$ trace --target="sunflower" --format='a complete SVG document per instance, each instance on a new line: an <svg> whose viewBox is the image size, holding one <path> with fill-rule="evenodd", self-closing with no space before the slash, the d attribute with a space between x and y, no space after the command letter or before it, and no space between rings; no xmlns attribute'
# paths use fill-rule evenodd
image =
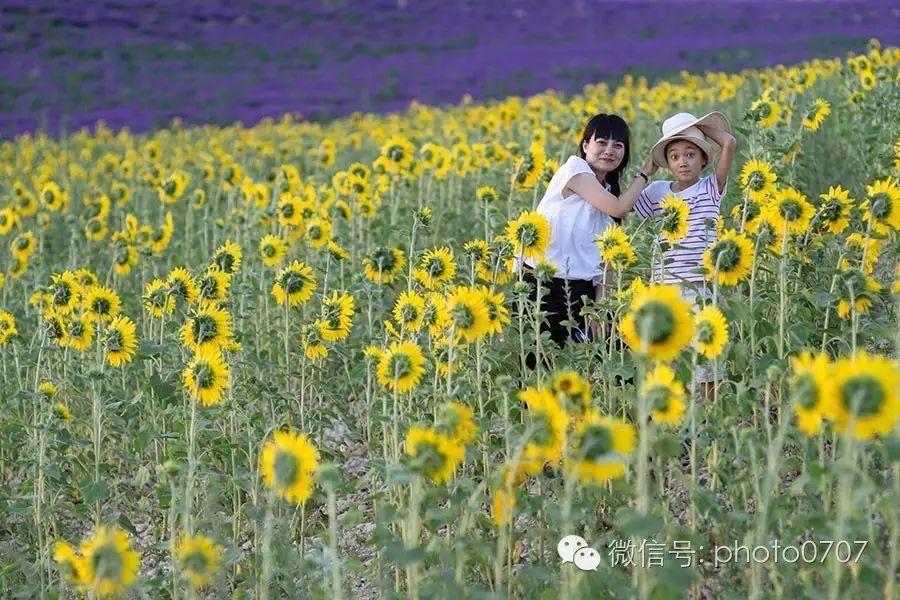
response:
<svg viewBox="0 0 900 600"><path fill-rule="evenodd" d="M775 184L778 176L774 173L770 164L756 159L751 159L744 165L740 175L741 184L745 189L749 197L757 203L762 203L776 192Z"/></svg>
<svg viewBox="0 0 900 600"><path fill-rule="evenodd" d="M496 190L490 186L481 186L476 189L476 199L485 203L494 203L499 201L500 197Z"/></svg>
<svg viewBox="0 0 900 600"><path fill-rule="evenodd" d="M826 353L814 355L807 351L791 359L792 373L790 384L790 392L798 427L803 433L809 436L816 436L822 431L824 424L823 420L825 407L823 401L830 394L831 378L831 364Z"/></svg>
<svg viewBox="0 0 900 600"><path fill-rule="evenodd" d="M864 69L859 72L860 88L866 91L870 91L876 87L877 83L877 78L874 73L870 70Z"/></svg>
<svg viewBox="0 0 900 600"><path fill-rule="evenodd" d="M398 248L376 247L363 258L364 272L366 278L376 283L391 283L401 274L407 263L404 252Z"/></svg>
<svg viewBox="0 0 900 600"><path fill-rule="evenodd" d="M535 211L528 211L521 214L517 219L509 221L506 228L506 238L513 247L514 256L522 256L527 259L535 259L543 256L549 242L550 234L550 227L547 218Z"/></svg>
<svg viewBox="0 0 900 600"><path fill-rule="evenodd" d="M419 261L418 267L412 270L412 275L430 291L439 288L450 281L456 273L457 268L452 251L447 246L426 251Z"/></svg>
<svg viewBox="0 0 900 600"><path fill-rule="evenodd" d="M70 319L66 324L66 328L64 342L65 345L72 348L77 351L82 352L88 349L91 345L93 341L95 332L92 320L87 314L80 315L72 315Z"/></svg>
<svg viewBox="0 0 900 600"><path fill-rule="evenodd" d="M314 475L318 467L319 457L318 451L305 434L300 434L290 431L277 431L269 442L263 448L260 454L260 470L264 484L273 491L276 496L294 504L303 504L312 493Z"/></svg>
<svg viewBox="0 0 900 600"><path fill-rule="evenodd" d="M450 316L450 325L457 340L463 339L467 342L474 342L486 335L491 326L489 309L482 293L476 288L465 286L456 286L447 297L447 310Z"/></svg>
<svg viewBox="0 0 900 600"><path fill-rule="evenodd" d="M326 324L320 320L312 324L305 324L301 330L301 347L303 348L305 356L310 360L315 362L328 357L328 349L325 343L323 332L326 328Z"/></svg>
<svg viewBox="0 0 900 600"><path fill-rule="evenodd" d="M180 331L180 338L183 345L196 353L203 349L222 347L232 336L231 316L225 309L213 304L204 304L192 310Z"/></svg>
<svg viewBox="0 0 900 600"><path fill-rule="evenodd" d="M104 343L107 353L107 362L114 367L118 367L130 362L134 356L137 345L136 327L133 321L127 316L120 315L113 318L106 329Z"/></svg>
<svg viewBox="0 0 900 600"><path fill-rule="evenodd" d="M428 294L422 318L422 325L428 328L429 333L433 338L441 335L442 331L449 327L451 322L451 315L449 311L447 300L440 294L433 292Z"/></svg>
<svg viewBox="0 0 900 600"><path fill-rule="evenodd" d="M283 260L287 252L287 244L285 240L277 236L269 234L264 236L260 241L258 246L260 256L264 265L270 267L279 265Z"/></svg>
<svg viewBox="0 0 900 600"><path fill-rule="evenodd" d="M708 305L696 314L694 318L694 326L695 330L694 343L698 352L709 359L715 358L721 354L728 339L728 330L725 318L719 309L712 305Z"/></svg>
<svg viewBox="0 0 900 600"><path fill-rule="evenodd" d="M813 227L820 231L827 231L834 234L841 234L849 224L850 212L854 201L849 197L849 192L838 186L830 186L828 192L819 196L821 200L812 221Z"/></svg>
<svg viewBox="0 0 900 600"><path fill-rule="evenodd" d="M423 326L426 307L426 300L421 294L411 291L407 291L400 294L395 302L392 312L393 318L405 329L411 331L418 331Z"/></svg>
<svg viewBox="0 0 900 600"><path fill-rule="evenodd" d="M405 452L410 459L410 465L411 469L431 479L434 483L439 485L450 480L458 465L465 457L465 449L463 445L438 432L433 428L412 427L407 432L404 444Z"/></svg>
<svg viewBox="0 0 900 600"><path fill-rule="evenodd" d="M831 112L830 105L827 101L821 98L817 98L814 102L813 106L810 110L808 116L802 121L802 126L808 130L813 132L817 130Z"/></svg>
<svg viewBox="0 0 900 600"><path fill-rule="evenodd" d="M725 230L718 239L705 250L702 257L707 279L717 278L719 285L733 286L749 275L753 262L753 243L745 236L733 230Z"/></svg>
<svg viewBox="0 0 900 600"><path fill-rule="evenodd" d="M292 308L309 300L316 288L317 283L311 267L299 261L295 260L281 270L277 276L271 292L279 304L286 304Z"/></svg>
<svg viewBox="0 0 900 600"><path fill-rule="evenodd" d="M229 275L236 273L241 266L242 256L242 252L239 245L228 240L225 244L216 249L212 258L213 264L221 271Z"/></svg>
<svg viewBox="0 0 900 600"><path fill-rule="evenodd" d="M900 418L900 369L897 362L885 357L861 352L855 356L842 358L835 362L830 374L832 385L826 388L827 397L823 400L826 413L838 431L845 431L858 440L868 440L878 435L889 435Z"/></svg>
<svg viewBox="0 0 900 600"><path fill-rule="evenodd" d="M488 335L501 333L505 325L510 324L510 319L508 311L504 305L505 299L505 295L500 292L495 292L481 285L480 289L482 297L488 309Z"/></svg>
<svg viewBox="0 0 900 600"><path fill-rule="evenodd" d="M624 475L627 457L633 451L636 436L633 426L626 422L603 416L595 409L590 409L584 419L575 426L574 457L567 462L567 468L571 469L581 483L597 485Z"/></svg>
<svg viewBox="0 0 900 600"><path fill-rule="evenodd" d="M803 195L793 188L787 187L775 192L773 199L766 205L765 209L771 216L776 227L779 232L786 231L790 233L801 234L806 232L814 213L814 208Z"/></svg>
<svg viewBox="0 0 900 600"><path fill-rule="evenodd" d="M14 317L10 312L0 310L0 345L4 345L8 343L10 339L18 334Z"/></svg>
<svg viewBox="0 0 900 600"><path fill-rule="evenodd" d="M195 279L191 273L186 269L180 267L172 270L168 275L166 281L169 287L168 291L170 297L177 300L181 300L188 304L192 304L196 302L199 294Z"/></svg>
<svg viewBox="0 0 900 600"><path fill-rule="evenodd" d="M409 140L402 136L394 135L387 140L381 147L381 156L385 159L383 163L388 172L392 174L398 174L407 170L412 166L415 154L415 149L413 145Z"/></svg>
<svg viewBox="0 0 900 600"><path fill-rule="evenodd" d="M229 379L229 368L218 347L206 347L197 351L182 373L184 388L193 399L197 400L204 406L216 405L221 401L224 390L230 386Z"/></svg>
<svg viewBox="0 0 900 600"><path fill-rule="evenodd" d="M551 389L544 387L536 388L530 387L518 392L518 398L527 406L531 424L534 430L523 450L523 459L528 462L534 461L540 464L548 463L555 463L561 458L565 442L566 432L569 422L569 417L559 398Z"/></svg>
<svg viewBox="0 0 900 600"><path fill-rule="evenodd" d="M355 299L348 293L334 291L331 296L322 300L320 333L325 340L331 342L345 339L349 335L352 324L352 318L355 312Z"/></svg>
<svg viewBox="0 0 900 600"><path fill-rule="evenodd" d="M66 342L66 322L63 316L52 309L46 309L41 314L42 324L42 328L48 339L56 342L60 346L65 346Z"/></svg>
<svg viewBox="0 0 900 600"><path fill-rule="evenodd" d="M616 271L623 271L636 263L637 258L636 253L632 245L628 242L624 242L608 248L601 252L601 256L610 268Z"/></svg>
<svg viewBox="0 0 900 600"><path fill-rule="evenodd" d="M289 194L282 194L276 208L279 223L296 228L302 228L303 224L303 205L302 201L299 197Z"/></svg>
<svg viewBox="0 0 900 600"><path fill-rule="evenodd" d="M477 434L478 428L474 421L474 413L472 409L458 402L452 401L442 405L437 415L437 431L446 435L451 439L463 445L474 441Z"/></svg>
<svg viewBox="0 0 900 600"><path fill-rule="evenodd" d="M59 186L54 182L49 182L44 184L40 191L40 197L43 207L52 212L65 211L68 201L68 193L61 190Z"/></svg>
<svg viewBox="0 0 900 600"><path fill-rule="evenodd" d="M80 546L82 573L82 583L100 597L120 595L136 581L140 563L140 553L132 550L129 536L120 529L101 526L93 536L83 541Z"/></svg>
<svg viewBox="0 0 900 600"><path fill-rule="evenodd" d="M163 280L156 279L146 285L144 294L142 298L145 308L153 317L161 317L167 314L171 314L175 309L175 298L171 291L171 286Z"/></svg>
<svg viewBox="0 0 900 600"><path fill-rule="evenodd" d="M377 370L377 376L380 384L390 389L403 393L411 391L419 382L425 371L424 367L425 359L419 346L413 342L407 341L399 341L391 344L389 348L380 355Z"/></svg>
<svg viewBox="0 0 900 600"><path fill-rule="evenodd" d="M6 207L0 210L0 235L7 235L19 222L19 216L11 207Z"/></svg>
<svg viewBox="0 0 900 600"><path fill-rule="evenodd" d="M223 548L210 538L202 535L196 535L191 537L183 537L178 543L176 550L176 555L181 566L182 572L195 589L200 589L212 583L220 567L223 552Z"/></svg>
<svg viewBox="0 0 900 600"><path fill-rule="evenodd" d="M10 243L9 247L12 254L16 257L26 261L37 248L37 240L35 234L29 230L16 236Z"/></svg>
<svg viewBox="0 0 900 600"><path fill-rule="evenodd" d="M551 386L552 390L563 400L567 411L580 415L590 407L591 399L591 384L578 373L570 370L560 372L554 375Z"/></svg>
<svg viewBox="0 0 900 600"><path fill-rule="evenodd" d="M498 528L509 523L512 512L516 505L515 490L508 490L504 487L499 487L494 493L491 505L491 519Z"/></svg>
<svg viewBox="0 0 900 600"><path fill-rule="evenodd" d="M866 186L868 197L861 207L865 211L863 217L867 223L871 221L873 229L880 233L887 234L890 229L900 230L900 187L891 177Z"/></svg>
<svg viewBox="0 0 900 600"><path fill-rule="evenodd" d="M656 360L672 360L693 338L693 323L690 317L690 305L680 297L679 288L674 285L655 284L634 295L628 312L620 323L620 330L624 341L631 347L632 351L647 355Z"/></svg>
<svg viewBox="0 0 900 600"><path fill-rule="evenodd" d="M51 304L54 310L62 315L69 315L78 304L80 299L79 291L81 286L79 284L73 273L66 271L60 274L55 274L51 276L52 283L47 290L52 299Z"/></svg>
<svg viewBox="0 0 900 600"><path fill-rule="evenodd" d="M348 260L350 257L348 251L336 243L332 240L328 240L327 249L330 257L340 262L341 261Z"/></svg>
<svg viewBox="0 0 900 600"><path fill-rule="evenodd" d="M761 127L766 128L770 127L777 123L781 116L782 108L776 101L761 98L753 103L749 109L748 114L752 120L756 121Z"/></svg>
<svg viewBox="0 0 900 600"><path fill-rule="evenodd" d="M660 364L646 375L640 391L641 395L649 402L651 418L656 422L673 426L679 425L685 412L685 392L683 384L675 378L675 373L668 365Z"/></svg>
<svg viewBox="0 0 900 600"><path fill-rule="evenodd" d="M596 236L595 243L601 253L621 244L629 243L629 238L622 228L614 226L606 228L602 233Z"/></svg>
<svg viewBox="0 0 900 600"><path fill-rule="evenodd" d="M519 159L516 166L516 170L513 179L513 183L519 190L529 190L537 183L543 172L546 159L544 148L542 143L538 141L533 141L529 148L529 151L524 153Z"/></svg>
<svg viewBox="0 0 900 600"><path fill-rule="evenodd" d="M305 233L309 246L313 248L320 248L325 246L329 240L331 236L332 227L331 222L326 219L319 217L315 217L308 220L305 227Z"/></svg>
<svg viewBox="0 0 900 600"><path fill-rule="evenodd" d="M203 275L197 279L198 300L202 303L211 303L218 304L224 302L227 298L228 291L230 284L230 277L217 269L211 268Z"/></svg>
<svg viewBox="0 0 900 600"><path fill-rule="evenodd" d="M674 244L683 238L687 233L688 229L687 218L690 211L688 204L682 199L677 196L669 194L659 203L661 211L659 218L662 227L661 234L670 244Z"/></svg>
<svg viewBox="0 0 900 600"><path fill-rule="evenodd" d="M83 309L90 318L95 321L107 322L119 314L121 306L121 301L117 294L111 289L97 285L91 285L87 289L83 297L82 304Z"/></svg>
<svg viewBox="0 0 900 600"><path fill-rule="evenodd" d="M838 272L838 292L839 300L837 308L837 313L840 318L846 319L851 316L851 303L857 314L865 313L871 308L873 296L884 289L879 282L858 269L849 268Z"/></svg>

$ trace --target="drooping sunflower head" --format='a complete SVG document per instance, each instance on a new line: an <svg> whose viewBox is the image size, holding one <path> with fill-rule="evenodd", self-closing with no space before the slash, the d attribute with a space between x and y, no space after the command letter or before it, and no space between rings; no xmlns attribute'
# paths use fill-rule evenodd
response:
<svg viewBox="0 0 900 600"><path fill-rule="evenodd" d="M848 191L839 186L831 186L828 192L820 195L820 202L813 220L813 226L818 230L825 230L831 233L838 234L842 233L849 224L850 213L853 203Z"/></svg>
<svg viewBox="0 0 900 600"><path fill-rule="evenodd" d="M855 439L868 440L879 435L886 435L893 431L900 416L900 367L895 360L862 352L855 356L842 358L835 362L832 372L832 382L826 404L826 412L838 431L845 431Z"/></svg>
<svg viewBox="0 0 900 600"><path fill-rule="evenodd" d="M409 460L411 470L429 478L435 483L439 485L451 479L458 464L465 459L465 449L463 445L443 434L439 433L433 428L412 427L408 430L405 440L404 448Z"/></svg>
<svg viewBox="0 0 900 600"><path fill-rule="evenodd" d="M474 440L478 429L474 419L474 411L470 408L459 402L451 401L442 405L438 412L437 419L437 431L444 434L449 438L462 444L466 444Z"/></svg>
<svg viewBox="0 0 900 600"><path fill-rule="evenodd" d="M685 409L684 399L685 395L683 384L676 379L674 371L665 364L661 364L647 374L641 388L641 393L650 408L650 415L655 422L673 426L677 425L681 422Z"/></svg>
<svg viewBox="0 0 900 600"><path fill-rule="evenodd" d="M628 423L600 415L595 409L591 409L576 426L576 436L574 446L574 456L567 462L567 467L573 470L580 482L587 484L599 484L624 475L628 455L632 452L635 442L634 427Z"/></svg>
<svg viewBox="0 0 900 600"><path fill-rule="evenodd" d="M233 242L228 241L217 249L213 255L212 262L223 272L230 275L236 272L240 267L242 259L242 252L240 246Z"/></svg>
<svg viewBox="0 0 900 600"><path fill-rule="evenodd" d="M125 532L116 528L110 528L101 526L94 535L81 543L80 548L84 569L83 579L87 586L99 596L103 597L121 594L136 581L140 562L140 553L131 549L130 539Z"/></svg>
<svg viewBox="0 0 900 600"><path fill-rule="evenodd" d="M55 310L63 315L69 314L75 307L80 299L79 289L80 285L72 272L66 271L60 274L55 274L51 277L52 282L48 288L48 292L52 298L52 305Z"/></svg>

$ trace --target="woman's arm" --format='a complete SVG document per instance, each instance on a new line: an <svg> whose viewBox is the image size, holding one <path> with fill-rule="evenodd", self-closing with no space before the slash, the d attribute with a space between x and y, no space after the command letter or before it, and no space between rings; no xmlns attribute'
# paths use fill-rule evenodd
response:
<svg viewBox="0 0 900 600"><path fill-rule="evenodd" d="M722 148L716 167L716 176L718 188L721 191L724 187L735 155L736 145L736 139L729 133L720 129L701 126L700 128L704 134L715 142Z"/></svg>
<svg viewBox="0 0 900 600"><path fill-rule="evenodd" d="M631 211L641 192L649 182L636 174L628 188L617 197L605 189L594 176L586 173L580 173L570 180L567 187L598 209L613 217L620 218L624 217ZM656 171L656 166L648 156L642 168L642 172L649 177Z"/></svg>

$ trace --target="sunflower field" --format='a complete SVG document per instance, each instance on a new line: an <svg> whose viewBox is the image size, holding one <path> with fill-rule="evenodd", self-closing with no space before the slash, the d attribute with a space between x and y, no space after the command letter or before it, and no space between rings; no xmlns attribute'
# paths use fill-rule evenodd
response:
<svg viewBox="0 0 900 600"><path fill-rule="evenodd" d="M61 139L25 134L0 146L0 587L8 598L132 597L251 598L897 597L900 562L900 109L900 50L872 41L866 54L732 73L689 74L653 83L636 77L586 87L578 96L555 93L446 107L418 105L392 115L357 114L324 124L270 118L252 127L170 127L142 136L97 125ZM676 111L724 111L735 126L739 149L713 242L702 261L712 297L694 308L677 287L657 282L662 253L685 235L685 206L672 199L655 223L631 216L596 240L612 283L582 314L602 324L600 340L558 348L540 328L540 314L515 259L543 256L549 225L534 209L554 171L576 148L584 122L595 112L621 113L632 127L630 176L658 135L660 121ZM581 537L602 559L593 571L560 561L560 538ZM692 374L700 368L716 373L714 384L695 384ZM537 267L537 294L553 265Z"/></svg>

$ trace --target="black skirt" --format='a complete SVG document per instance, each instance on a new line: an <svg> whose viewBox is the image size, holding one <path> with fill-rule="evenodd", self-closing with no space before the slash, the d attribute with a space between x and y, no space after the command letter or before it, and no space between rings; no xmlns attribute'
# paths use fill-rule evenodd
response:
<svg viewBox="0 0 900 600"><path fill-rule="evenodd" d="M592 300L595 296L595 287L591 280L555 278L542 282L541 286L543 295L541 309L544 315L541 325L541 331L549 331L551 339L558 345L562 347L568 340L583 341L588 338L589 333L585 325L585 318L579 314L584 306L583 295ZM531 269L526 266L523 275L523 280L531 284L532 288L530 298L533 304L536 298L536 280ZM578 323L577 327L563 325L562 321L572 320Z"/></svg>

